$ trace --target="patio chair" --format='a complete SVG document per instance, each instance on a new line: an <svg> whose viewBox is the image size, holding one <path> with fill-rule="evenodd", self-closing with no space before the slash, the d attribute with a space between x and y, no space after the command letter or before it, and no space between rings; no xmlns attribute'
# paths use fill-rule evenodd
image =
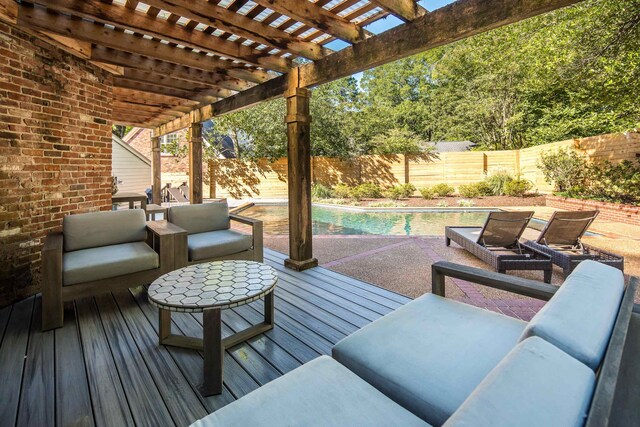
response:
<svg viewBox="0 0 640 427"><path fill-rule="evenodd" d="M74 299L150 283L161 275L174 269L174 239L176 235L187 235L184 231L164 221L146 223L144 210L121 210L115 211L71 215L64 217L62 232L51 233L46 237L42 252L42 329L46 330L61 327L63 323L63 303Z"/></svg>
<svg viewBox="0 0 640 427"><path fill-rule="evenodd" d="M189 196L190 192L189 186L185 183L183 183L180 187L179 185L179 189L182 193L184 197L188 200L189 200Z"/></svg>
<svg viewBox="0 0 640 427"><path fill-rule="evenodd" d="M263 262L263 225L262 221L234 214L230 214L227 202L218 202L170 207L167 213L168 221L186 231L187 235L183 237L184 241L177 245L177 257L181 266L221 260L250 260ZM252 227L251 235L230 229L230 221L235 221Z"/></svg>
<svg viewBox="0 0 640 427"><path fill-rule="evenodd" d="M565 276L571 273L580 262L588 259L598 261L610 265L623 271L624 267L624 257L584 244L581 239L597 216L599 211L555 211L535 241L528 240L523 243L524 246L540 251L551 256L552 262L562 268Z"/></svg>
<svg viewBox="0 0 640 427"><path fill-rule="evenodd" d="M596 262L585 262L558 288L543 283L446 262L437 262L432 267L432 293L414 300L357 331L336 344L332 351L333 359L322 356L269 383L194 423L194 427L208 427L234 425L273 426L303 425L307 426L350 425L372 426L403 425L456 427L461 426L600 426L615 425L614 417L620 413L614 405L616 390L629 394L637 393L638 385L628 380L620 366L628 339L633 310L637 279L633 278L626 287L621 272ZM445 298L445 280L447 276L467 280L481 285L549 301L529 323Z"/></svg>
<svg viewBox="0 0 640 427"><path fill-rule="evenodd" d="M466 226L445 226L445 244L449 247L452 240L463 248L494 268L497 272L504 273L509 270L542 270L544 274L544 282L550 283L552 275L552 264L549 256L538 250L522 246L520 242L520 238L532 217L534 213L529 211L519 212L511 212L499 211L490 213L482 227Z"/></svg>
<svg viewBox="0 0 640 427"><path fill-rule="evenodd" d="M179 188L171 187L167 187L167 191L171 198L178 203L189 203L189 199L183 195Z"/></svg>

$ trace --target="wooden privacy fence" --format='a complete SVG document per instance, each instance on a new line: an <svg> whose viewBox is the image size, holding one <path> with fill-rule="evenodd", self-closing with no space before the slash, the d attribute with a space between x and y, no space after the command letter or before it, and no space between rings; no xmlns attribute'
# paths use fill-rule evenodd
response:
<svg viewBox="0 0 640 427"><path fill-rule="evenodd" d="M353 186L368 182L375 183L385 187L409 182L420 188L444 182L454 186L481 181L486 176L498 171L504 171L531 181L539 192L546 193L552 190L537 165L541 153L566 148L572 148L584 153L593 161L608 160L614 162L624 160L634 160L640 153L640 132L626 132L562 141L519 150L499 151L477 151L442 153L432 156L393 155L381 156L362 156L352 159L321 157L312 157L312 182L332 187L339 184ZM287 158L282 158L272 162L265 159L255 162L233 159L213 160L209 165L210 197L238 197L287 198Z"/></svg>

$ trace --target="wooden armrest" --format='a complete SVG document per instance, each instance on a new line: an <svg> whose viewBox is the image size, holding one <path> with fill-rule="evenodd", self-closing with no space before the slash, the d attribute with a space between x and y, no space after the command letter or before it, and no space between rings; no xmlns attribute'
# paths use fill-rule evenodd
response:
<svg viewBox="0 0 640 427"><path fill-rule="evenodd" d="M248 225L254 226L258 224L262 224L262 220L260 220L243 216L235 214L230 214L229 216L231 220L232 220Z"/></svg>
<svg viewBox="0 0 640 427"><path fill-rule="evenodd" d="M187 233L185 230L178 226L165 220L160 221L148 221L146 224L148 230L159 237L183 233Z"/></svg>
<svg viewBox="0 0 640 427"><path fill-rule="evenodd" d="M558 289L551 285L537 281L471 267L444 261L440 261L432 264L432 293L445 297L445 277L457 278L481 285L522 295L542 300L549 300L555 293Z"/></svg>
<svg viewBox="0 0 640 427"><path fill-rule="evenodd" d="M62 232L55 232L48 234L45 238L44 244L41 252L51 253L49 252L63 252L63 236Z"/></svg>

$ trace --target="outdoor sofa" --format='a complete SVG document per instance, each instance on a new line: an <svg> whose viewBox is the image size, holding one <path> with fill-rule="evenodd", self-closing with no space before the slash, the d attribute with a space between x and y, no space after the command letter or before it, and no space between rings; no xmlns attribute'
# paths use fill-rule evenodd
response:
<svg viewBox="0 0 640 427"><path fill-rule="evenodd" d="M263 262L263 225L262 221L234 214L230 214L227 201L170 207L167 213L168 221L186 232L181 241L176 243L176 257L178 261L178 267L212 261L227 260L250 260ZM251 235L230 229L230 221L234 221L251 226Z"/></svg>
<svg viewBox="0 0 640 427"><path fill-rule="evenodd" d="M544 275L544 281L550 284L553 268L550 256L539 250L523 246L520 242L520 238L535 212L523 211L508 212L504 211L489 212L483 227L469 226L445 226L445 243L447 247L453 241L478 258L491 266L496 271L502 273L513 270L542 270Z"/></svg>
<svg viewBox="0 0 640 427"><path fill-rule="evenodd" d="M629 415L626 411L613 410L617 387L623 388L631 396L638 392L638 384L631 386L620 369L633 309L633 297L638 283L634 277L626 287L620 270L590 260L580 265L559 289L543 283L445 262L433 264L433 292L411 302L340 341L333 349L333 359L323 356L308 363L194 423L196 427L223 426L322 426L345 425L372 426L585 426L589 427L613 425L612 417ZM446 275L527 296L550 301L529 323L444 298L444 284ZM638 423L637 419L628 418L616 425Z"/></svg>
<svg viewBox="0 0 640 427"><path fill-rule="evenodd" d="M542 252L550 256L553 264L557 265L562 268L565 276L571 273L578 264L585 260L594 260L606 264L624 271L624 257L583 243L582 238L598 214L598 210L593 211L555 211L535 241L531 240L525 241L523 245L534 250Z"/></svg>
<svg viewBox="0 0 640 427"><path fill-rule="evenodd" d="M145 222L145 211L141 209L132 209L71 215L64 216L62 232L51 233L46 237L42 252L42 329L46 330L61 327L63 323L63 303L77 298L148 284L163 274L175 269L175 254L174 245L176 237L186 238L186 232L164 221Z"/></svg>

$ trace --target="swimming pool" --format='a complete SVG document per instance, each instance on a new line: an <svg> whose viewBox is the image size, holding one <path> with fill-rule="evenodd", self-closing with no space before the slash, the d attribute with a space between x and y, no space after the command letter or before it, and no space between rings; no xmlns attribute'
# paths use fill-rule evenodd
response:
<svg viewBox="0 0 640 427"><path fill-rule="evenodd" d="M314 205L312 209L313 225L313 235L444 235L444 227L448 225L462 225L481 226L486 218L487 213L497 209L475 210L450 210L392 211L386 210L382 211L360 210L319 206ZM256 205L242 212L242 215L263 220L265 233L272 234L288 234L288 207L284 205Z"/></svg>

